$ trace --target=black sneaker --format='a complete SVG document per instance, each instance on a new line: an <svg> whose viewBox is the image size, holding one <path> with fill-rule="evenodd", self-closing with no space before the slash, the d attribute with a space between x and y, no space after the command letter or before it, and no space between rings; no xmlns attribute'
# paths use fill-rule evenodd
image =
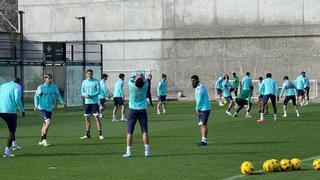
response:
<svg viewBox="0 0 320 180"><path fill-rule="evenodd" d="M200 146L207 146L207 142L203 141L202 141L197 145Z"/></svg>

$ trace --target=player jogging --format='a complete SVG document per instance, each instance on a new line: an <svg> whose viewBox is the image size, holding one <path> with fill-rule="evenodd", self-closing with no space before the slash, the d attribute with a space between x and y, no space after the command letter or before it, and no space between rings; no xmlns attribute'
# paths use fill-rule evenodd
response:
<svg viewBox="0 0 320 180"><path fill-rule="evenodd" d="M218 95L219 105L220 106L224 106L224 104L222 102L222 97L223 89L222 91L223 87L222 84L224 80L223 77L224 76L220 76L215 83L215 88Z"/></svg>
<svg viewBox="0 0 320 180"><path fill-rule="evenodd" d="M196 109L195 109L198 116L198 122L200 129L201 136L201 140L199 144L199 146L206 146L207 144L208 129L207 125L210 113L211 107L211 106L207 90L205 86L201 83L200 82L199 78L197 75L193 75L191 78L192 87L195 89L195 95L196 105Z"/></svg>
<svg viewBox="0 0 320 180"><path fill-rule="evenodd" d="M52 118L52 106L54 102L54 98L56 97L59 102L64 105L64 103L57 87L52 81L52 75L50 74L45 74L44 79L44 84L38 86L36 92L34 96L34 111L40 110L39 111L41 116L43 120L41 131L40 142L39 140L39 145L45 146L45 147L49 145L47 141L47 137Z"/></svg>
<svg viewBox="0 0 320 180"><path fill-rule="evenodd" d="M233 76L233 81L234 79L233 86L232 85L235 96L237 96L238 92L239 82L239 78L236 74L234 71Z"/></svg>
<svg viewBox="0 0 320 180"><path fill-rule="evenodd" d="M100 79L100 83L101 93L99 95L99 102L100 118L101 120L104 116L103 117L103 112L105 108L106 99L109 95L109 91L108 91L106 83L107 83L108 76L107 74L103 74L102 77L101 81Z"/></svg>
<svg viewBox="0 0 320 180"><path fill-rule="evenodd" d="M233 97L232 99L231 93L233 89L230 83L229 82L229 77L226 73L224 76L224 80L222 84L223 90L222 88L223 92L223 96L225 100L229 104L227 110L226 109L226 114L230 115L231 117L232 115L232 113L230 111L234 104Z"/></svg>
<svg viewBox="0 0 320 180"><path fill-rule="evenodd" d="M99 132L99 139L102 140L104 139L102 132L102 126L100 118L99 113L98 97L101 92L100 84L98 80L94 78L93 77L93 72L90 68L87 71L87 79L82 82L81 93L81 94L85 99L85 107L84 114L86 122L86 134L82 137L79 139L86 139L91 138L90 131L91 126L90 117L91 116L93 115L95 117L97 128Z"/></svg>
<svg viewBox="0 0 320 180"><path fill-rule="evenodd" d="M114 92L114 105L112 121L114 122L119 120L116 119L116 113L119 106L121 106L121 117L120 121L127 121L127 119L125 117L125 103L124 105L125 98L123 90L124 82L125 75L121 73L120 75L119 73L119 80L115 83Z"/></svg>
<svg viewBox="0 0 320 180"><path fill-rule="evenodd" d="M15 78L14 80L4 84L0 85L0 117L6 122L9 132L8 139L7 137L7 142L3 156L4 158L7 157L13 157L16 155L12 154L11 155L10 147L13 146L13 150L17 150L20 149L15 140L15 135L17 123L17 118L16 107L18 107L19 111L22 112L22 116L24 117L25 115L21 100L21 91L20 80L19 78Z"/></svg>
<svg viewBox="0 0 320 180"><path fill-rule="evenodd" d="M272 104L274 112L274 122L278 121L277 120L277 113L276 100L279 100L278 93L278 89L279 89L278 85L275 80L272 79L272 75L271 73L267 73L266 75L266 79L263 80L261 87L261 91L263 95L263 104L262 109L260 115L260 119L256 121L260 123L264 122L264 114L265 108L270 97Z"/></svg>
<svg viewBox="0 0 320 180"><path fill-rule="evenodd" d="M148 81L144 78L144 74L140 73L132 73L130 79L128 83L129 91L129 112L127 124L127 139L126 137L127 144L127 148L126 153L122 156L125 157L131 157L131 145L132 147L134 129L136 122L139 121L140 126L144 145L145 149L145 157L149 157L150 155L149 144L148 127L147 108L147 101L146 96L148 85Z"/></svg>
<svg viewBox="0 0 320 180"><path fill-rule="evenodd" d="M167 75L166 74L162 74L162 78L158 84L157 90L158 100L157 111L157 115L160 115L161 114L160 109L161 104L162 106L163 114L167 113L166 112L165 106L166 104L167 87L167 81L166 83L167 77Z"/></svg>
<svg viewBox="0 0 320 180"><path fill-rule="evenodd" d="M297 99L300 105L303 106L305 99L305 92L304 88L306 87L305 84L305 73L303 70L300 75L296 78L296 82L295 83L297 90Z"/></svg>
<svg viewBox="0 0 320 180"><path fill-rule="evenodd" d="M282 98L284 92L286 92L286 96L285 96L283 108L284 112L283 117L287 117L287 105L290 100L292 100L292 103L295 108L297 117L301 116L299 115L298 106L296 104L296 88L293 82L290 81L288 76L284 76L283 80L284 82L282 88L282 92L281 90L280 97Z"/></svg>

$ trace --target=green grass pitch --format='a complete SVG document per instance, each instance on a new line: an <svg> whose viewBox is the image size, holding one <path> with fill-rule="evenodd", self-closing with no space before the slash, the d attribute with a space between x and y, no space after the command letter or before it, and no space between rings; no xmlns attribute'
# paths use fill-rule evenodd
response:
<svg viewBox="0 0 320 180"><path fill-rule="evenodd" d="M257 108L253 107L253 118L245 120L243 111L238 118L229 117L225 113L225 107L213 106L209 121L209 143L207 147L198 147L197 144L200 139L196 116L194 112L194 102L169 102L167 109L169 114L157 117L155 108L148 108L151 156L147 160L144 156L144 149L138 124L136 126L134 143L132 149L133 157L125 160L122 156L125 150L126 123L111 123L111 103L105 113L106 118L103 123L105 139L100 142L93 120L91 131L92 138L88 140L79 140L80 136L84 135L84 121L82 109L78 108L61 109L54 111L52 125L48 137L48 142L53 145L46 147L38 146L40 128L42 121L36 112L26 111L26 118L19 118L16 139L23 149L13 153L17 156L13 158L0 158L0 179L147 179L221 179L236 176L241 179L319 179L320 171L312 170L312 160L304 161L302 170L296 171L269 173L259 173L249 176L239 176L240 165L243 161L248 160L254 163L255 171L261 170L263 161L273 158L279 159L297 157L301 159L306 159L320 155L320 104L312 104L302 108L300 113L301 117L297 118L290 103L288 118L282 118L282 106L278 103L278 123L271 122L272 116L267 116L265 123L259 125L256 121L258 117ZM0 120L0 139L1 153L4 149L7 133L4 121Z"/></svg>

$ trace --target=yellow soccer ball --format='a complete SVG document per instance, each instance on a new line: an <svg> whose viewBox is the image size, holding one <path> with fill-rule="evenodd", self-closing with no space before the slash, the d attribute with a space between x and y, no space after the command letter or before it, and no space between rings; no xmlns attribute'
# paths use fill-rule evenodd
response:
<svg viewBox="0 0 320 180"><path fill-rule="evenodd" d="M264 162L263 165L263 170L266 172L273 172L274 170L274 166L272 161L270 160L268 160Z"/></svg>
<svg viewBox="0 0 320 180"><path fill-rule="evenodd" d="M301 160L297 158L294 158L290 160L290 161L292 165L292 169L295 170L300 170L302 166L302 161Z"/></svg>
<svg viewBox="0 0 320 180"><path fill-rule="evenodd" d="M313 168L316 170L320 170L320 158L316 159L313 161Z"/></svg>
<svg viewBox="0 0 320 180"><path fill-rule="evenodd" d="M242 163L240 168L241 170L241 174L248 175L253 174L254 170L254 168L253 164L249 161L246 161Z"/></svg>
<svg viewBox="0 0 320 180"><path fill-rule="evenodd" d="M226 100L224 100L224 105L227 105L228 103L228 101Z"/></svg>
<svg viewBox="0 0 320 180"><path fill-rule="evenodd" d="M292 166L292 165L290 161L291 160L286 159L282 159L280 162L280 168L284 171L286 171L291 170Z"/></svg>
<svg viewBox="0 0 320 180"><path fill-rule="evenodd" d="M276 159L272 159L269 161L271 161L273 168L274 171L278 171L280 168L280 162Z"/></svg>

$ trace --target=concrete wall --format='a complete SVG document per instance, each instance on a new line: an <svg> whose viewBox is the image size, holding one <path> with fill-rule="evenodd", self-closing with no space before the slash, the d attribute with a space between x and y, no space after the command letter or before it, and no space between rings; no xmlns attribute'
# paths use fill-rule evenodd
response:
<svg viewBox="0 0 320 180"><path fill-rule="evenodd" d="M10 32L15 31L14 27L15 28L17 29L18 25L18 13L16 12L18 8L18 2L15 0L0 0L0 32Z"/></svg>
<svg viewBox="0 0 320 180"><path fill-rule="evenodd" d="M209 93L213 94L213 84L218 75L222 73L229 73L236 72L242 77L246 71L250 71L255 79L268 72L272 72L275 78L280 80L284 74L294 78L304 69L311 79L320 79L319 67L320 45L320 1L316 0L63 0L20 0L19 9L25 11L25 30L26 38L33 40L46 41L81 41L81 23L73 17L78 16L86 16L87 26L87 40L92 41L98 41L104 44L104 70L149 69L153 70L158 78L162 72L168 74L169 92L174 93L181 91L187 95L191 95L192 91L190 87L189 79L192 74L199 74L202 81L211 89Z"/></svg>

